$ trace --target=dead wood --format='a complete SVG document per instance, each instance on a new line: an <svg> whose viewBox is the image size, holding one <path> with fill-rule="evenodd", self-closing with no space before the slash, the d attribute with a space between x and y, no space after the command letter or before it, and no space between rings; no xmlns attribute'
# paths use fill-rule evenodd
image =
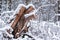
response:
<svg viewBox="0 0 60 40"><path fill-rule="evenodd" d="M24 12L26 9L26 8L22 6L22 7L19 11L18 15L16 15L16 17L12 25L10 26L14 29L19 20L24 13Z"/></svg>
<svg viewBox="0 0 60 40"><path fill-rule="evenodd" d="M32 19L36 17L33 15L30 16L26 18L25 19L24 15L29 13L35 9L31 6L27 9L24 7L21 8L21 9L16 16L16 17L12 25L10 26L13 28L13 32L12 33L14 36L14 38L18 38L24 30L25 33L26 31L27 33L28 29L26 22L27 22Z"/></svg>

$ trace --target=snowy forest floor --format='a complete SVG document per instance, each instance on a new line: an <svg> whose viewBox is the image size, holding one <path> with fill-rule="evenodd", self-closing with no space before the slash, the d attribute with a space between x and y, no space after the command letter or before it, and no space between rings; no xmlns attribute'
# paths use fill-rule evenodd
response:
<svg viewBox="0 0 60 40"><path fill-rule="evenodd" d="M23 34L27 34L24 38L22 38L22 35L19 38L15 39L14 38L7 38L7 35L9 35L10 37L14 37L12 35L10 35L7 33L6 29L9 29L10 28L12 32L12 28L10 27L11 26L11 23L8 23L10 20L15 18L15 15L19 10L22 5L24 6L27 8L29 5L27 6L24 5L24 4L20 4L20 5L18 5L18 7L16 8L16 10L11 10L11 11L4 11L1 13L1 15L0 15L0 40L60 40L60 21L56 21L57 20L57 18L55 18L56 15L60 15L60 14L56 14L57 13L57 6L56 6L57 4L56 5L57 1L54 3L53 2L51 3L49 2L49 4L47 4L47 2L43 2L42 5L38 5L39 7L37 7L37 5L33 3L32 4L29 4L32 5L35 8L34 12L32 12L32 13L37 15L37 19L36 20L32 20L29 22L28 25L31 26L29 27L28 32ZM32 37L29 37L27 35L28 35ZM37 4L40 3L38 2ZM48 13L50 13L49 15ZM6 37L4 37L5 35ZM33 1L32 1L33 2ZM45 3L46 3L46 4ZM34 4L34 5L33 4ZM36 8L35 8L36 7ZM44 13L45 13L45 14Z"/></svg>

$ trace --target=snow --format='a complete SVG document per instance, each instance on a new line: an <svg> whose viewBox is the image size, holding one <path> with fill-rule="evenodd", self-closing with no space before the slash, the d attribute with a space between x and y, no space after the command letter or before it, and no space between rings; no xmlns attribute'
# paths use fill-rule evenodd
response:
<svg viewBox="0 0 60 40"><path fill-rule="evenodd" d="M29 17L29 16L34 14L34 15L37 14L39 16L39 18L43 17L44 16L45 17L46 15L45 16L42 14L41 15L43 15L43 16L40 16L40 13L43 13L41 11L38 10L41 10L42 8L47 7L47 9L44 9L47 10L48 9L48 7L53 6L54 7L57 2L54 4L51 3L51 4L46 4L46 2L42 3L43 5L41 5L37 9L35 7L33 4L25 5L23 4L19 4L18 7L15 10L11 10L11 11L5 11L3 13L2 12L0 17L0 40L2 40L2 37L4 40L8 40L9 38L5 38L3 37L4 35L3 35L3 32L7 36L11 37L11 40L32 40L35 39L35 40L60 40L60 21L55 22L53 21L53 22L50 22L50 21L44 21L41 19L42 21L39 22L38 18L37 20L30 20L30 22L29 23L27 23L25 25L27 24L27 26L30 26L27 33L24 34L27 34L33 37L33 38L30 38L30 37L26 36L23 39L21 35L19 38L16 39L14 39L12 34L9 34L6 30L10 29L11 32L14 30L11 28L11 25L13 21L12 22L8 24L8 22L10 22L11 19L14 19L16 14L18 13L22 6L24 6L24 7L28 8L29 6L33 6L36 9L30 12L29 14L24 15L25 17ZM53 10L53 8L51 9L53 12L50 11L50 10L46 11L47 14L48 13L51 12L51 13L55 13L55 11ZM57 15L57 16L60 16L60 14L55 14L54 17L52 17L53 14L50 15L52 17L52 21L54 18ZM40 12L39 14L37 14L38 11ZM24 29L25 26L24 26L22 30ZM43 9L42 11L44 11L45 12ZM49 1L47 0L47 2ZM35 4L35 5L37 5ZM44 1L44 0L43 0ZM46 0L45 1L46 1ZM45 3L45 4L44 3ZM46 4L46 5L45 5ZM49 12L48 12L49 11ZM47 17L46 17L47 18ZM18 33L17 33L18 34ZM7 35L6 34L7 34Z"/></svg>
<svg viewBox="0 0 60 40"><path fill-rule="evenodd" d="M23 15L26 17L24 18L26 18L32 15L35 15L36 11L34 10L32 11L28 14Z"/></svg>

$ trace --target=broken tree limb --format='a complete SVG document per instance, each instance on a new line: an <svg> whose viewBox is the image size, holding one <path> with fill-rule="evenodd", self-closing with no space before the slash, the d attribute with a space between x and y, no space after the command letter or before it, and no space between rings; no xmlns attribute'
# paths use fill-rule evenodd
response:
<svg viewBox="0 0 60 40"><path fill-rule="evenodd" d="M28 19L25 19L24 15L21 17L20 21L18 22L18 27L14 30L15 31L14 33L14 38L18 38L19 36L17 36L22 34L17 34L18 33L22 30L22 33L24 31L24 32L27 32L28 31L27 23L25 27L24 30L21 29L23 28L25 23L27 22L26 20L28 20ZM34 9L31 9L31 10L30 9L31 7L28 8L27 12L29 13L30 12ZM17 28L19 29L16 31ZM30 11L28 11L29 9ZM16 34L17 34L17 35Z"/></svg>
<svg viewBox="0 0 60 40"><path fill-rule="evenodd" d="M14 29L19 20L24 13L24 12L26 9L26 8L22 6L20 10L19 11L19 12L14 21L12 25L10 26Z"/></svg>
<svg viewBox="0 0 60 40"><path fill-rule="evenodd" d="M10 26L14 29L17 23L21 17L24 13L25 10L25 14L30 12L35 9L31 6L27 9L24 7L23 6L17 15L12 25Z"/></svg>
<svg viewBox="0 0 60 40"><path fill-rule="evenodd" d="M28 31L28 28L27 28L27 23L26 26L25 26L25 23L28 21L28 18L29 18L29 20L33 17L30 18L30 16L29 17L25 19L25 17L24 16L25 14L28 14L35 9L31 6L27 10L25 7L22 7L21 10L18 12L18 14L17 14L15 19L12 25L11 26L13 30L12 34L14 35L14 38L18 38L20 34L21 35L20 32L23 32L24 31L24 32L27 32ZM24 30L22 30L24 28ZM17 34L18 32L19 34ZM24 26L25 26L25 29ZM17 34L17 35L16 35Z"/></svg>
<svg viewBox="0 0 60 40"><path fill-rule="evenodd" d="M12 25L10 26L13 28L13 30L19 20L19 16L21 17L23 15L20 13L23 11L19 10L22 11L20 12L19 13L18 15L17 13L17 15ZM25 12L22 13L26 13L25 14L30 12L35 9L31 6L27 9L23 8L25 9ZM21 14L20 16L19 14ZM21 9L22 9L22 8L21 7Z"/></svg>
<svg viewBox="0 0 60 40"><path fill-rule="evenodd" d="M27 18L23 18L25 17L23 16L18 23L17 27L18 26L19 27L15 28L15 29L13 33L14 33L14 38L18 38L24 30L25 33L28 32L28 28L26 22L28 23L29 20L34 18L34 15L32 15ZM17 29L17 30L16 31L16 29ZM17 33L18 33L18 34L17 35Z"/></svg>

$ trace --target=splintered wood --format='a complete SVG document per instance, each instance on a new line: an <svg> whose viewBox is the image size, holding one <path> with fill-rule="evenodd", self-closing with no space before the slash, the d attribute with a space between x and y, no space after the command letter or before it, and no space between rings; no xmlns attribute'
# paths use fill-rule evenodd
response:
<svg viewBox="0 0 60 40"><path fill-rule="evenodd" d="M26 18L25 17L25 16L23 15L28 14L35 9L31 6L30 7L26 9L26 8L22 6L17 15L16 16L15 20L14 21L11 26L13 30L12 34L14 35L14 38L16 38L20 37L21 33L23 33L24 31L24 33L28 32L28 29L27 24L29 21L30 20L35 18L35 15L34 14Z"/></svg>

